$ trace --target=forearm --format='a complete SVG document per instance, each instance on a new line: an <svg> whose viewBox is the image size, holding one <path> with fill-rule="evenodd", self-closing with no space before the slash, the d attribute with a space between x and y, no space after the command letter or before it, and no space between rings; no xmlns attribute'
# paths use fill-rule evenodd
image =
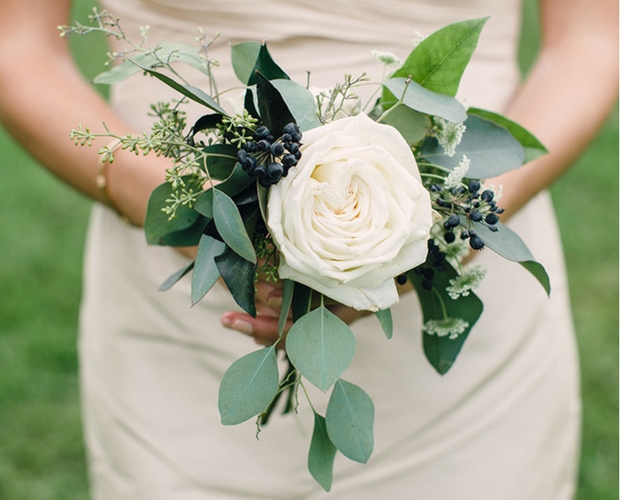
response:
<svg viewBox="0 0 620 500"><path fill-rule="evenodd" d="M508 216L514 213L541 190L549 186L565 171L587 146L604 122L616 100L618 88L618 60L616 32L600 14L594 19L585 19L583 29L579 30L579 23L573 21L574 31L567 27L565 32L557 36L553 30L545 39L541 54L531 73L506 111L506 115L530 130L549 149L549 154L516 170L490 181L496 185L502 184L504 188L502 202ZM543 9L543 15L552 15Z"/></svg>
<svg viewBox="0 0 620 500"><path fill-rule="evenodd" d="M36 158L47 168L62 179L90 197L101 200L102 196L96 184L98 149L110 142L105 138L93 147L76 147L69 137L70 132L80 124L90 127L92 131L103 131L103 122L117 134L129 133L130 129L80 75L71 58L65 40L60 39L56 26L67 23L66 10L46 6L44 2L33 2L43 9L35 13L9 0L1 7L0 15L6 14L5 21L0 24L0 120L6 129ZM166 160L138 157L126 151L117 154L116 162L106 168L109 195L121 211L137 222L143 221L148 197L153 188L163 181L165 168L168 164Z"/></svg>

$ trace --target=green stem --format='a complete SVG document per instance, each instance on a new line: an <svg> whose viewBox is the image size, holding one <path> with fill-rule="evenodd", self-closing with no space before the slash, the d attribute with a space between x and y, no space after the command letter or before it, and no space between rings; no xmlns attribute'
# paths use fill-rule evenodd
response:
<svg viewBox="0 0 620 500"><path fill-rule="evenodd" d="M433 287L432 290L435 295L439 301L442 311L444 321L448 319L448 316L444 301L442 297L439 293L435 287Z"/></svg>

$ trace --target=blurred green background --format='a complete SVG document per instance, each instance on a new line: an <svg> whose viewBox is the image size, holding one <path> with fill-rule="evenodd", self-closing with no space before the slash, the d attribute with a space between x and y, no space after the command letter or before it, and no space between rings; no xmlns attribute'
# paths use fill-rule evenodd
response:
<svg viewBox="0 0 620 500"><path fill-rule="evenodd" d="M82 253L90 202L45 172L0 130L0 210L4 213L0 229L0 500L83 500L87 498L87 480L81 431L77 373L76 330L80 297ZM588 150L577 163L552 189L564 243L583 373L584 427L578 500L610 500L618 497L618 108ZM524 71L531 65L538 44L536 11L533 1L525 3L525 18L521 60ZM85 52L85 44L73 47L85 73L92 77L102 66L104 53ZM76 17L85 21L93 0L77 0Z"/></svg>

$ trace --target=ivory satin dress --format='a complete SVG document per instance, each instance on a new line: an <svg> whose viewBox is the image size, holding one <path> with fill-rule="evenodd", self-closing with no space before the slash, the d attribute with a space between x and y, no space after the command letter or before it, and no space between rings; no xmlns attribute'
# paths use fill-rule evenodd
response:
<svg viewBox="0 0 620 500"><path fill-rule="evenodd" d="M184 279L167 292L158 292L158 285L188 262L169 248L147 246L142 230L125 226L112 211L100 205L94 208L88 237L80 339L83 408L93 500L311 500L328 498L334 500L564 500L573 497L579 448L580 407L576 351L569 309L563 258L550 199L543 192L510 221L551 275L553 291L549 300L538 283L518 264L507 262L486 249L476 258L489 272L478 293L486 309L472 331L451 371L440 377L424 357L420 333L421 317L415 294L409 293L393 309L395 328L393 340L386 340L373 316L353 324L358 346L355 359L342 377L369 392L375 404L375 451L366 466L337 455L332 492L325 493L307 472L307 455L313 420L307 402L300 396L299 416L274 416L256 440L254 420L232 428L221 425L216 405L221 376L234 360L258 348L250 338L220 326L221 313L238 308L226 289L217 285L197 306L190 308L190 280ZM118 16L129 37L139 39L139 26L150 25L149 39L191 42L199 25L208 36L220 33L209 54L221 63L215 72L220 90L237 85L230 64L230 43L266 39L273 57L293 79L304 84L309 70L312 86L328 87L342 80L345 72L357 76L363 72L380 82L384 67L370 56L372 50L389 51L404 59L412 48L416 31L426 35L454 21L491 15L458 93L470 105L501 111L513 93L519 80L515 57L521 10L517 0L329 0L102 0L102 6ZM138 76L112 89L112 104L136 131L149 129L148 105L175 96L156 80ZM323 411L326 401L317 396L313 401Z"/></svg>

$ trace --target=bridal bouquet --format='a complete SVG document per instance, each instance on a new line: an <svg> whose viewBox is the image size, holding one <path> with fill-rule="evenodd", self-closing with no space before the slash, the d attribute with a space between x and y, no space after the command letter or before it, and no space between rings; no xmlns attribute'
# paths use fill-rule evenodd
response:
<svg viewBox="0 0 620 500"><path fill-rule="evenodd" d="M484 307L473 291L485 274L479 266L465 266L461 260L470 252L487 248L529 270L549 292L548 276L517 235L500 222L499 192L483 181L520 166L546 151L524 128L498 114L478 108L466 108L454 97L486 19L475 19L449 25L420 41L402 64L392 54L375 54L393 69L366 105L354 92L360 86L371 84L365 76L345 76L330 89L315 92L291 79L270 55L266 44L247 42L231 47L233 69L245 89L240 109L229 112L219 99L204 36L197 47L169 42L148 48L145 28L142 41L123 53L111 55L120 62L94 80L111 85L141 71L178 91L179 102L153 104L156 119L151 132L138 137L105 134L137 154L153 152L173 160L167 182L153 191L144 228L150 244L177 246L198 245L197 258L162 285L165 290L191 271L191 300L198 303L221 278L239 307L255 316L255 280L281 280L283 295L278 342L240 358L224 373L218 403L223 425L234 425L255 417L264 423L282 394L286 394L285 410L295 409L299 388L309 383L330 394L325 416L316 412L308 460L310 473L327 491L331 488L333 459L337 451L354 461L365 463L373 451L374 404L364 390L340 377L354 358L356 342L350 328L329 309L334 302L374 313L386 337L392 337L390 307L399 301L398 285L411 284L417 293L423 314L423 349L430 363L441 375L449 370ZM125 39L116 19L96 11L93 26L61 27L63 35L96 31ZM186 63L210 77L209 91L189 85L176 70L178 63ZM205 108L205 115L188 127L181 103L192 100ZM72 134L75 143L90 144L97 135L81 127ZM283 340L289 371L279 375L276 348ZM113 161L113 148L100 149L104 161Z"/></svg>

